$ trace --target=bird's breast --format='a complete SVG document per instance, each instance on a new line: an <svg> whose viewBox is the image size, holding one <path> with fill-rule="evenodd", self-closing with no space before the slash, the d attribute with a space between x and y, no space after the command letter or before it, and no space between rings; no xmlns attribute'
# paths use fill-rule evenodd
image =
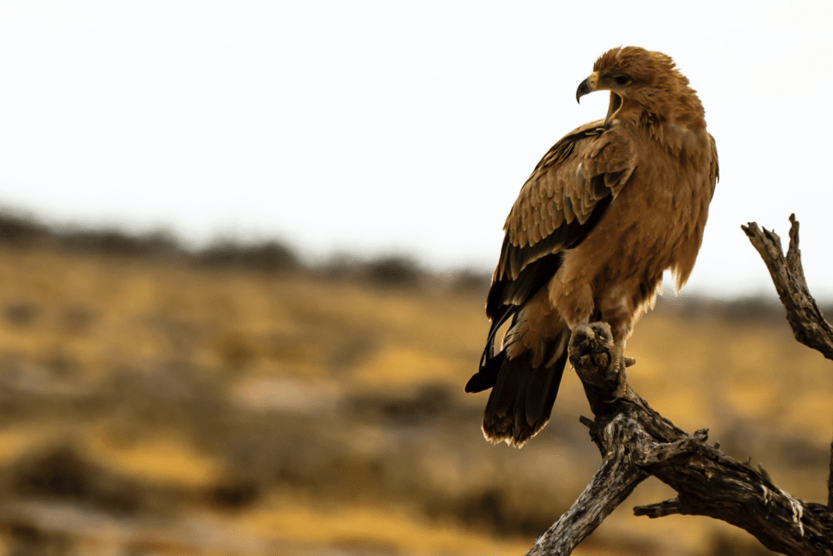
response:
<svg viewBox="0 0 833 556"><path fill-rule="evenodd" d="M706 220L711 192L708 160L703 157L675 157L665 149L657 148L647 156L642 155L628 182L614 200L597 226L580 245L565 257L564 265L572 267L570 274L597 281L602 276L607 283L626 281L632 277L659 277L666 269L683 275L683 282L690 272L699 249Z"/></svg>

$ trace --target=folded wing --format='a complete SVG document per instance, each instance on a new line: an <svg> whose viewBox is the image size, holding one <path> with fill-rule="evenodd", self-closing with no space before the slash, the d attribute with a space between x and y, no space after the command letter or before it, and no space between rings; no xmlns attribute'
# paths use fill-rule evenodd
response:
<svg viewBox="0 0 833 556"><path fill-rule="evenodd" d="M494 346L498 329L515 316L525 303L553 277L560 267L564 252L579 245L593 229L629 179L636 166L630 139L621 128L604 129L602 120L578 128L555 144L539 163L523 187L506 221L506 234L487 300L486 311L492 323L487 343L481 359L479 372L472 377L465 391L476 392L493 387L505 354L495 352Z"/></svg>

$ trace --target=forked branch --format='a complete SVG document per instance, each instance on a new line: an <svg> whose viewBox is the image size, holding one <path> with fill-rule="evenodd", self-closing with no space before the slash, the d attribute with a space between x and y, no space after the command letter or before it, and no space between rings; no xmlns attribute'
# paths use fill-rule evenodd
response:
<svg viewBox="0 0 833 556"><path fill-rule="evenodd" d="M741 227L766 264L778 294L786 310L787 317L797 341L819 351L828 359L833 360L833 327L824 318L809 290L806 283L799 246L799 224L794 214L789 217L791 223L789 247L785 258L779 236L772 231L761 229L753 222Z"/></svg>
<svg viewBox="0 0 833 556"><path fill-rule="evenodd" d="M826 321L809 291L805 279L799 246L799 224L793 213L790 217L791 227L789 234L791 240L785 258L779 236L771 231L759 229L755 222L741 227L763 259L769 271L779 296L786 310L786 315L797 341L819 351L828 359L833 360L833 327ZM833 508L833 444L831 444L831 451L828 480L828 507Z"/></svg>
<svg viewBox="0 0 833 556"><path fill-rule="evenodd" d="M601 322L576 329L570 343L570 359L583 383L596 420L583 419L603 457L602 464L589 485L568 511L537 540L526 556L567 555L585 538L646 478L653 475L676 491L678 497L664 502L635 508L635 514L655 518L673 514L706 516L725 521L746 530L770 550L790 555L833 555L833 511L830 506L798 500L776 486L761 467L756 468L727 456L718 447L707 444L707 430L688 435L654 410L625 383L624 360L612 343L609 327ZM765 230L760 232L754 222L744 229L770 269L797 339L833 359L833 329L823 318L807 288L798 250L798 224L792 216L791 244L786 259L782 253L778 236ZM830 495L833 500L833 481L831 477Z"/></svg>

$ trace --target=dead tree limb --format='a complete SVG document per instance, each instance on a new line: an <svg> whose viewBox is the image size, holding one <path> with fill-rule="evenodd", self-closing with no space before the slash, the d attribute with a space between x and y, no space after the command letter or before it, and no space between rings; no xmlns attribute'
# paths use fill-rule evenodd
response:
<svg viewBox="0 0 833 556"><path fill-rule="evenodd" d="M797 341L820 352L828 359L833 360L833 327L824 318L807 286L802 264L799 246L799 224L794 214L789 217L791 223L789 247L785 258L779 236L772 231L762 230L753 222L741 227L766 264L782 303L786 309L787 317Z"/></svg>
<svg viewBox="0 0 833 556"><path fill-rule="evenodd" d="M770 550L790 555L833 555L833 512L829 506L798 500L776 486L762 467L756 468L727 456L718 447L707 444L707 430L700 430L689 436L653 410L625 381L624 360L613 344L609 327L604 323L595 323L576 329L570 341L570 360L582 380L595 420L583 419L603 457L602 464L589 485L568 511L537 540L526 556L559 556L569 554L585 538L647 477L653 475L676 491L678 497L664 502L635 508L635 514L655 518L674 514L706 516L722 520L746 530ZM828 345L833 356L833 331L822 317L806 286L800 260L797 223L792 217L791 246L785 260L777 236L767 231L759 232L755 223L743 228L767 263L798 340L817 349ZM786 287L783 294L776 275ZM776 248L782 262L775 257Z"/></svg>
<svg viewBox="0 0 833 556"><path fill-rule="evenodd" d="M631 463L629 456L626 452L627 438L633 435L639 435L640 430L633 428L633 421L623 414L617 417L617 425L598 431L603 436L610 434L616 436L602 440L604 445L612 447L591 481L570 509L543 535L539 538L536 544L527 554L536 556L570 554L579 543L597 528L606 517L628 497L638 484L649 476Z"/></svg>
<svg viewBox="0 0 833 556"><path fill-rule="evenodd" d="M791 227L789 234L791 240L785 258L779 236L771 231L759 229L755 222L741 227L763 259L769 271L778 294L786 310L786 315L797 341L820 352L828 359L833 360L833 327L826 321L809 291L805 278L799 246L799 224L793 213L790 217ZM831 449L828 480L828 507L833 508L833 443Z"/></svg>

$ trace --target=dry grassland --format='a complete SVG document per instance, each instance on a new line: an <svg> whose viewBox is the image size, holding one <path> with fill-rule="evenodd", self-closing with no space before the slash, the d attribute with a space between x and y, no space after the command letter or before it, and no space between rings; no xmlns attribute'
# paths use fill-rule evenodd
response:
<svg viewBox="0 0 833 556"><path fill-rule="evenodd" d="M384 285L306 271L274 273L231 265L210 268L185 258L99 253L40 244L0 245L0 551L9 554L246 554L415 555L522 554L582 490L600 460L577 416L590 414L574 373L567 373L551 424L522 451L485 443L478 428L485 395L464 395L462 387L476 367L486 331L482 290L435 278L415 285ZM795 343L779 311L753 302L728 304L670 299L641 321L628 347L638 364L628 372L632 386L683 430L707 428L728 454L762 464L780 487L801 498L824 502L828 444L833 434L833 375L829 361ZM656 521L631 516L630 507L673 496L667 488L650 480L594 534L578 554L766 554L743 534L707 519L671 517Z"/></svg>

